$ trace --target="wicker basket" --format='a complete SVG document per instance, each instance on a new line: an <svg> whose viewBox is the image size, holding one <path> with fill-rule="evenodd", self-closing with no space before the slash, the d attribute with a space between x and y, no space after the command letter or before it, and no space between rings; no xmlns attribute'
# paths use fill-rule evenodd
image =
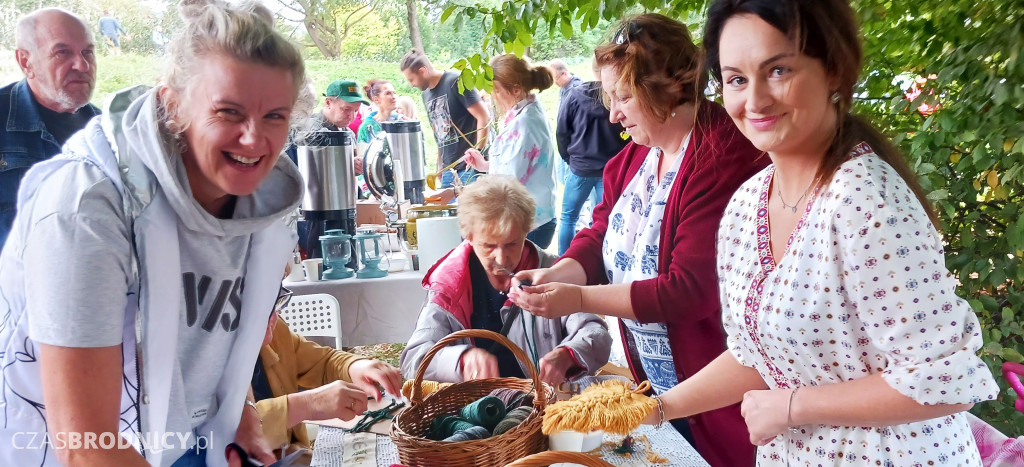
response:
<svg viewBox="0 0 1024 467"><path fill-rule="evenodd" d="M590 467L613 467L611 464L596 456L580 452L558 451L547 451L531 455L511 463L506 467L539 467L561 462L578 464Z"/></svg>
<svg viewBox="0 0 1024 467"><path fill-rule="evenodd" d="M491 331L470 329L455 332L438 341L425 356L416 373L409 406L398 413L393 422L390 436L398 450L401 463L413 467L445 466L502 467L520 458L543 451L547 448L547 437L541 433L543 411L549 401L554 399L554 388L541 382L537 370L523 351L505 337ZM465 338L482 338L494 340L508 348L527 368L532 380L515 378L495 378L463 382L441 389L426 398L422 397L421 381L431 360L446 345ZM426 437L432 420L439 416L454 414L467 405L499 388L512 388L528 392L532 390L534 395L534 412L519 425L500 435L484 439L459 442L447 442L431 440Z"/></svg>

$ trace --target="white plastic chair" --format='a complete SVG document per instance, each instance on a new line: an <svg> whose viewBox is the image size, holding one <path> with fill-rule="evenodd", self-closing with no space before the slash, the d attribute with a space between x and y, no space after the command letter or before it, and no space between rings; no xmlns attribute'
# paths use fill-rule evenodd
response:
<svg viewBox="0 0 1024 467"><path fill-rule="evenodd" d="M335 339L335 348L341 348L342 342L342 331L339 319L339 304L336 298L329 294L309 294L293 296L286 307L279 311L280 317L285 320L292 332L305 337L331 337Z"/></svg>

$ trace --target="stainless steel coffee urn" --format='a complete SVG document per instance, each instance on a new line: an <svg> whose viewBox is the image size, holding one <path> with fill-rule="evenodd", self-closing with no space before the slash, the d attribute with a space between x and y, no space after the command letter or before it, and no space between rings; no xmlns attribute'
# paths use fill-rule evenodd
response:
<svg viewBox="0 0 1024 467"><path fill-rule="evenodd" d="M355 135L347 129L337 131L317 131L309 133L302 144L297 146L297 162L305 187L304 194L300 209L304 219L310 223L307 239L308 257L313 258L323 257L319 238L327 230L339 229L350 235L356 235L356 183L354 171L354 159ZM358 265L358 259L354 255L348 266L353 268Z"/></svg>
<svg viewBox="0 0 1024 467"><path fill-rule="evenodd" d="M420 121L381 122L382 130L370 144L366 152L364 164L364 174L371 192L377 198L399 204L408 201L414 205L424 204L424 194L426 173L422 130Z"/></svg>

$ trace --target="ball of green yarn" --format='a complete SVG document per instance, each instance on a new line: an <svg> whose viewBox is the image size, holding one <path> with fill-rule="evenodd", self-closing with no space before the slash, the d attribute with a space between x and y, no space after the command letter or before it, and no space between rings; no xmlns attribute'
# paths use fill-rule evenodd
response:
<svg viewBox="0 0 1024 467"><path fill-rule="evenodd" d="M431 439L439 440L447 438L459 431L468 430L476 425L454 416L442 416L434 419L431 424Z"/></svg>
<svg viewBox="0 0 1024 467"><path fill-rule="evenodd" d="M486 428L479 426L474 426L466 430L461 430L446 438L442 441L451 442L458 442L479 439L484 439L490 437L491 433Z"/></svg>
<svg viewBox="0 0 1024 467"><path fill-rule="evenodd" d="M494 436L502 434L521 424L533 411L532 407L524 406L515 409L508 413L496 426L493 431Z"/></svg>
<svg viewBox="0 0 1024 467"><path fill-rule="evenodd" d="M475 425L481 426L489 430L494 428L506 415L505 405L499 398L489 395L483 397L472 403L464 407L460 412L460 417L465 420Z"/></svg>

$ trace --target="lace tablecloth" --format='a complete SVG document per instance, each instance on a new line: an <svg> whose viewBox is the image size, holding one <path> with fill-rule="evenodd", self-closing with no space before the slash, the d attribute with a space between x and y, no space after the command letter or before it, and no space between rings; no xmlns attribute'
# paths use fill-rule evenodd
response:
<svg viewBox="0 0 1024 467"><path fill-rule="evenodd" d="M660 430L650 426L642 426L632 433L634 437L646 435L656 455L668 459L667 465L675 467L709 467L702 457L667 423ZM314 453L311 465L319 467L343 467L345 438L351 436L369 436L365 434L350 434L339 428L321 427L316 437ZM647 461L644 443L638 443L638 451L628 458L612 452L612 447L606 446L602 451L602 458L613 465L620 466L647 466L652 464ZM399 463L397 449L388 436L376 435L376 465L385 467ZM606 435L605 441L620 441L622 437L614 435Z"/></svg>

